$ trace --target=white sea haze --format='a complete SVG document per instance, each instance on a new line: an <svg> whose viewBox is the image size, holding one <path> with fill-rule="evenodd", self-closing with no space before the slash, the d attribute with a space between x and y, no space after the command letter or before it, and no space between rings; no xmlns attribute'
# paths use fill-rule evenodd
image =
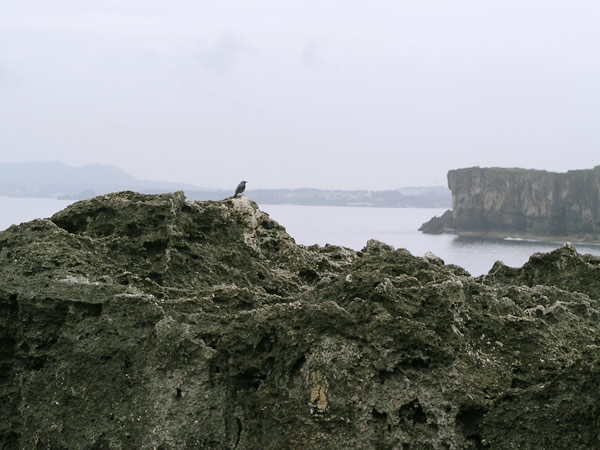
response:
<svg viewBox="0 0 600 450"><path fill-rule="evenodd" d="M559 247L563 242L530 241L517 239L495 240L476 238L462 238L452 235L428 235L418 231L420 225L435 215L439 216L446 210L427 208L382 208L282 205L260 205L260 208L281 224L298 244L309 245L316 244L323 245L328 244L341 245L357 250L361 250L369 239L376 239L398 248L405 248L416 256L422 256L428 251L442 258L445 262L460 265L475 276L487 273L497 259L510 266L519 267L526 262L533 253L550 251ZM70 205L72 201L47 198L26 198L0 197L0 232L11 225L39 218L48 217ZM580 253L589 253L600 256L600 245L574 244Z"/></svg>

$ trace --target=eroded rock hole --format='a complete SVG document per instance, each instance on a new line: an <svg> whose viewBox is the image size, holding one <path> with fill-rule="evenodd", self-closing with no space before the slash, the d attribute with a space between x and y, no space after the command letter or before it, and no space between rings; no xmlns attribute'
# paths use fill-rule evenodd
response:
<svg viewBox="0 0 600 450"><path fill-rule="evenodd" d="M259 369L252 367L235 377L235 383L239 389L247 390L251 389L256 390L260 387L260 384L266 379L266 375L262 373Z"/></svg>
<svg viewBox="0 0 600 450"><path fill-rule="evenodd" d="M377 376L380 383L383 384L394 375L395 371L382 370L377 371Z"/></svg>
<svg viewBox="0 0 600 450"><path fill-rule="evenodd" d="M129 237L137 237L141 236L142 232L142 230L140 226L135 223L128 223L126 227L126 232Z"/></svg>
<svg viewBox="0 0 600 450"><path fill-rule="evenodd" d="M236 441L234 447L236 449L239 443L242 431L242 423L240 419L238 418L236 418L237 434Z"/></svg>
<svg viewBox="0 0 600 450"><path fill-rule="evenodd" d="M8 337L4 337L0 338L0 355L11 355L16 344L16 340L12 338ZM26 352L29 348L28 345ZM21 348L23 348L23 345L21 345Z"/></svg>
<svg viewBox="0 0 600 450"><path fill-rule="evenodd" d="M276 287L271 286L268 286L264 287L265 291L269 294L278 296L282 297L283 295L280 290Z"/></svg>
<svg viewBox="0 0 600 450"><path fill-rule="evenodd" d="M167 244L165 241L159 240L157 241L148 241L143 243L143 247L145 248L146 252L149 256L151 256L164 253L165 249L167 248Z"/></svg>
<svg viewBox="0 0 600 450"><path fill-rule="evenodd" d="M99 303L73 303L72 308L73 312L80 314L85 317L87 316L96 317L100 316L102 313L103 305Z"/></svg>
<svg viewBox="0 0 600 450"><path fill-rule="evenodd" d="M456 417L456 421L457 427L461 430L465 437L466 441L470 442L477 448L486 448L482 443L481 430L483 419L487 411L486 409L478 406L462 406L459 411Z"/></svg>
<svg viewBox="0 0 600 450"><path fill-rule="evenodd" d="M291 368L291 373L293 374L300 371L302 367L306 361L306 359L305 355L302 355L295 361Z"/></svg>
<svg viewBox="0 0 600 450"><path fill-rule="evenodd" d="M399 418L413 424L422 424L427 422L427 416L419 402L418 399L416 399L402 406L399 410Z"/></svg>
<svg viewBox="0 0 600 450"><path fill-rule="evenodd" d="M301 279L306 282L311 283L316 281L320 279L320 278L319 274L315 271L311 269L302 269L298 274Z"/></svg>
<svg viewBox="0 0 600 450"><path fill-rule="evenodd" d="M32 359L29 364L29 368L34 371L38 371L42 369L45 365L48 359L48 357L44 355L40 356L39 356Z"/></svg>
<svg viewBox="0 0 600 450"><path fill-rule="evenodd" d="M430 366L429 362L421 358L412 358L408 364L411 367L417 369L425 369L430 367Z"/></svg>
<svg viewBox="0 0 600 450"><path fill-rule="evenodd" d="M163 277L162 274L154 271L153 271L149 273L148 276L151 280L160 285L162 284Z"/></svg>
<svg viewBox="0 0 600 450"><path fill-rule="evenodd" d="M268 336L264 336L259 342L256 347L256 351L261 353L270 351L272 349L273 345L271 341Z"/></svg>
<svg viewBox="0 0 600 450"><path fill-rule="evenodd" d="M387 420L387 413L378 411L376 408L372 408L372 412L371 412L373 419L375 419L377 421L386 422Z"/></svg>

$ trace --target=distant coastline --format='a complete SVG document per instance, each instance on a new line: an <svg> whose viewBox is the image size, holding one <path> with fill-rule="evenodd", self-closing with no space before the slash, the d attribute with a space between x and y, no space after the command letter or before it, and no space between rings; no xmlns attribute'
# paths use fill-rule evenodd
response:
<svg viewBox="0 0 600 450"><path fill-rule="evenodd" d="M229 190L204 188L188 184L137 179L115 166L94 164L76 168L57 162L35 162L31 163L0 163L0 195L11 197L22 197L55 198L61 200L83 200L108 193L129 190L147 194L153 194L183 190L188 198L194 200L221 200L231 196L233 192ZM431 187L402 187L397 189L381 191L357 190L332 190L308 188L288 189L253 189L249 186L246 195L260 204L284 204L314 206L334 206L447 208L451 206L451 194L448 188L439 186Z"/></svg>

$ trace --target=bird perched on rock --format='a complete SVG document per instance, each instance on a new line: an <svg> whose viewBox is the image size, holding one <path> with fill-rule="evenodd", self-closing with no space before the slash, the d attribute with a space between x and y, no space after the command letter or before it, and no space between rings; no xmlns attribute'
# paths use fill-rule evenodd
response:
<svg viewBox="0 0 600 450"><path fill-rule="evenodd" d="M234 197L237 197L240 193L244 192L246 185L247 181L241 181L238 185L235 191Z"/></svg>

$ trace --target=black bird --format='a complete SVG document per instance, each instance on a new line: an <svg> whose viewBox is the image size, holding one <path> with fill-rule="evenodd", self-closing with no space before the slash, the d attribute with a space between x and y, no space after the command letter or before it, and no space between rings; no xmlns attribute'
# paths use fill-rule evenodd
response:
<svg viewBox="0 0 600 450"><path fill-rule="evenodd" d="M237 187L235 191L234 197L237 197L240 193L244 192L246 185L247 181L241 181Z"/></svg>

